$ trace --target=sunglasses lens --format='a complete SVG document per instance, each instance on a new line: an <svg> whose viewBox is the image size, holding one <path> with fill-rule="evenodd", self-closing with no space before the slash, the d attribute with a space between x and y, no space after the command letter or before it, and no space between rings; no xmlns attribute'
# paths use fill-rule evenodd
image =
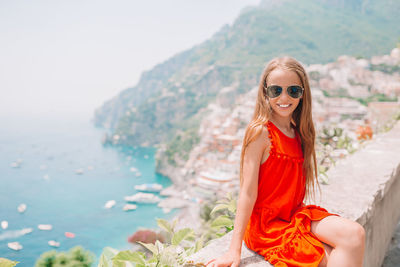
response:
<svg viewBox="0 0 400 267"><path fill-rule="evenodd" d="M272 98L274 98L278 96L282 93L282 87L274 85L267 87L267 95Z"/></svg>
<svg viewBox="0 0 400 267"><path fill-rule="evenodd" d="M298 86L291 86L286 90L288 90L288 94L293 98L298 98L302 96L303 91L302 87Z"/></svg>

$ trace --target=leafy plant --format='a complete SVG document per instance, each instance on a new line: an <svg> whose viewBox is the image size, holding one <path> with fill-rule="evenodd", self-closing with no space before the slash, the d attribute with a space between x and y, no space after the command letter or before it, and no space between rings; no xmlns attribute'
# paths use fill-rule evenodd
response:
<svg viewBox="0 0 400 267"><path fill-rule="evenodd" d="M84 250L81 246L77 246L72 248L67 252L58 252L55 250L53 250L43 253L40 257L36 262L35 267L48 267L57 266L90 267L94 261L95 257L93 253L87 250Z"/></svg>
<svg viewBox="0 0 400 267"><path fill-rule="evenodd" d="M217 201L218 205L216 205L213 209L210 214L211 215L215 214L218 211L225 211L225 214L219 216L214 220L212 221L211 226L211 227L219 229L224 226L226 230L226 233L232 230L233 230L234 224L234 219L236 212L237 206L236 201L237 200L232 197L232 193L228 191L226 198L221 200Z"/></svg>
<svg viewBox="0 0 400 267"><path fill-rule="evenodd" d="M0 267L12 267L18 264L20 262L10 260L5 258L0 258Z"/></svg>
<svg viewBox="0 0 400 267"><path fill-rule="evenodd" d="M128 265L140 267L156 267L177 266L181 266L185 264L185 258L198 251L204 246L204 236L202 236L195 242L195 234L193 229L189 228L184 228L179 230L175 230L176 220L171 223L163 219L157 219L158 226L166 232L169 240L167 243L162 243L156 239L155 244L140 242L136 242L152 254L148 258L145 253L138 251L118 251L109 247L105 248L100 258L99 267L117 266L118 267Z"/></svg>

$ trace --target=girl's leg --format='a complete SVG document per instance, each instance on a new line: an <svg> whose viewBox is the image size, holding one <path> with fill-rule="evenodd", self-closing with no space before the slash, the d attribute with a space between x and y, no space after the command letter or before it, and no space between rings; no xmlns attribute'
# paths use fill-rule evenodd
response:
<svg viewBox="0 0 400 267"><path fill-rule="evenodd" d="M334 216L329 216L319 221L311 221L311 232L316 235L316 237L333 248L330 254L327 258L327 267L336 266L344 266L342 267L351 266L362 266L363 262L365 245L365 229L358 223L345 218L332 215ZM321 265L324 260L323 258Z"/></svg>
<svg viewBox="0 0 400 267"><path fill-rule="evenodd" d="M331 253L332 249L333 248L329 245L323 242L322 243L323 247L324 245L325 254L319 265L319 267L326 267L329 260L329 257Z"/></svg>

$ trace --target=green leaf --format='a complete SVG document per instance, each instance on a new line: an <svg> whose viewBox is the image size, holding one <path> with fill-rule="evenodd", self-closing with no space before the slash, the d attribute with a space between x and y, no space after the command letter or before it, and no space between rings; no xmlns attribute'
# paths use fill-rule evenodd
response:
<svg viewBox="0 0 400 267"><path fill-rule="evenodd" d="M108 261L105 255L104 254L103 252L100 257L100 261L99 262L98 267L109 267ZM1 263L0 266L2 266Z"/></svg>
<svg viewBox="0 0 400 267"><path fill-rule="evenodd" d="M178 254L176 252L176 247L174 246L168 246L170 247L166 247L161 254L160 260L161 266L169 266L173 267L178 266L177 260L176 259L178 258Z"/></svg>
<svg viewBox="0 0 400 267"><path fill-rule="evenodd" d="M204 242L205 234L203 234L195 244L194 249L194 253L198 252L199 250L203 248L204 244Z"/></svg>
<svg viewBox="0 0 400 267"><path fill-rule="evenodd" d="M110 247L105 247L103 250L103 254L104 254L106 258L111 260L113 257L119 253L119 251Z"/></svg>
<svg viewBox="0 0 400 267"><path fill-rule="evenodd" d="M230 227L225 226L226 230L226 234L227 233L233 230L234 226L233 225Z"/></svg>
<svg viewBox="0 0 400 267"><path fill-rule="evenodd" d="M189 247L191 248L186 249L185 253L188 257L189 256L195 253L195 248L193 247Z"/></svg>
<svg viewBox="0 0 400 267"><path fill-rule="evenodd" d="M157 219L157 225L161 228L170 233L174 232L173 231L173 230L170 224L167 220L163 219Z"/></svg>
<svg viewBox="0 0 400 267"><path fill-rule="evenodd" d="M112 267L126 267L125 263L124 261L120 261L116 260L114 261L113 259L113 263Z"/></svg>
<svg viewBox="0 0 400 267"><path fill-rule="evenodd" d="M128 250L126 251L122 251L117 254L113 259L113 261L128 261L133 262L139 264L145 264L146 262L145 258L143 253L137 252L133 252Z"/></svg>
<svg viewBox="0 0 400 267"><path fill-rule="evenodd" d="M8 259L4 258L0 258L0 267L12 267L18 264L20 262L16 261L12 261Z"/></svg>
<svg viewBox="0 0 400 267"><path fill-rule="evenodd" d="M158 240L156 240L155 245L156 248L159 254L161 254L164 249L164 245Z"/></svg>
<svg viewBox="0 0 400 267"><path fill-rule="evenodd" d="M225 215L221 215L215 219L211 224L211 227L214 228L218 228L227 226L229 227L233 225L233 221L227 216Z"/></svg>
<svg viewBox="0 0 400 267"><path fill-rule="evenodd" d="M155 256L154 256L149 260L148 259L147 263L157 263L158 261L157 257Z"/></svg>
<svg viewBox="0 0 400 267"><path fill-rule="evenodd" d="M217 237L219 237L219 238L225 235L225 233L216 233Z"/></svg>
<svg viewBox="0 0 400 267"><path fill-rule="evenodd" d="M220 210L227 209L228 207L228 205L226 204L219 204L217 205L216 205L210 213L210 215L212 215L216 212Z"/></svg>
<svg viewBox="0 0 400 267"><path fill-rule="evenodd" d="M176 245L180 244L181 241L190 237L194 234L194 231L192 229L188 228L184 228L175 233L172 238L171 243L172 245Z"/></svg>
<svg viewBox="0 0 400 267"><path fill-rule="evenodd" d="M172 231L173 233L175 228L175 227L178 221L176 218L172 223L171 227Z"/></svg>
<svg viewBox="0 0 400 267"><path fill-rule="evenodd" d="M229 203L228 206L228 210L233 213L237 212L236 211L236 200L232 199Z"/></svg>
<svg viewBox="0 0 400 267"><path fill-rule="evenodd" d="M103 250L102 255L101 253L100 261L98 265L98 267L107 267L111 266L111 262L113 257L118 254L119 251L110 247L105 247Z"/></svg>
<svg viewBox="0 0 400 267"><path fill-rule="evenodd" d="M138 241L136 242L138 243L153 253L153 255L157 255L158 253L158 251L155 245L151 243L145 243Z"/></svg>

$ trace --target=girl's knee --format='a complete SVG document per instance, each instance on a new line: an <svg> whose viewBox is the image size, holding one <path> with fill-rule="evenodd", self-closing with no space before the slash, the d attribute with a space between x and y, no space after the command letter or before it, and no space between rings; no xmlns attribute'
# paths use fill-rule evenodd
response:
<svg viewBox="0 0 400 267"><path fill-rule="evenodd" d="M363 247L365 242L365 230L363 226L356 222L353 222L348 224L346 228L348 236L348 240L346 245L350 248L356 248Z"/></svg>

